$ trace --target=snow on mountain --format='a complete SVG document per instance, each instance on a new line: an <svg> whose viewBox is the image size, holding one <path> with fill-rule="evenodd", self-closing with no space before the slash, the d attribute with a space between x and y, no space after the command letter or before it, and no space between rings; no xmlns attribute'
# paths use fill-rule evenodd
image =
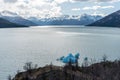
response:
<svg viewBox="0 0 120 80"><path fill-rule="evenodd" d="M30 20L35 23L39 25L86 25L94 22L102 18L102 16L96 15L98 16L87 15L89 14L85 14L81 15L63 15L59 17L45 18L39 18L31 17L27 19Z"/></svg>
<svg viewBox="0 0 120 80"><path fill-rule="evenodd" d="M96 16L98 15L94 16L86 14L80 15L62 15L58 17L48 17L44 18L30 17L26 19L23 18L16 13L15 13L8 11L4 11L0 12L0 17L5 19L11 22L23 25L29 26L44 25L86 25L94 22L102 18L101 16Z"/></svg>

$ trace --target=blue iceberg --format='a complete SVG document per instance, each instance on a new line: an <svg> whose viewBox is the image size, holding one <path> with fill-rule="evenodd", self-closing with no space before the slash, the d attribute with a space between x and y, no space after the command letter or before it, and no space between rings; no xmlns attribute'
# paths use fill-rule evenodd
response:
<svg viewBox="0 0 120 80"><path fill-rule="evenodd" d="M69 54L69 55L65 57L63 55L60 59L60 61L64 63L71 63L72 64L77 63L77 59L78 60L80 55L78 54L80 53L75 54L75 55L74 57L72 53Z"/></svg>

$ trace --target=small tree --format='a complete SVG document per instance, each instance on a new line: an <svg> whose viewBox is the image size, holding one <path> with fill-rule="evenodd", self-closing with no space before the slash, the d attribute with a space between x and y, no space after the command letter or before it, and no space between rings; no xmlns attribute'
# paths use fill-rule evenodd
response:
<svg viewBox="0 0 120 80"><path fill-rule="evenodd" d="M12 80L12 76L10 74L8 77L8 80Z"/></svg>
<svg viewBox="0 0 120 80"><path fill-rule="evenodd" d="M29 62L25 63L25 65L23 67L24 70L28 71L34 69L38 68L37 67L37 64L33 65L32 62Z"/></svg>
<svg viewBox="0 0 120 80"><path fill-rule="evenodd" d="M52 72L53 66L52 61L50 64L50 69Z"/></svg>
<svg viewBox="0 0 120 80"><path fill-rule="evenodd" d="M104 54L102 58L102 61L105 62L106 62L108 57L106 57L108 56Z"/></svg>
<svg viewBox="0 0 120 80"><path fill-rule="evenodd" d="M87 67L89 64L88 59L89 58L85 57L82 65L83 67Z"/></svg>
<svg viewBox="0 0 120 80"><path fill-rule="evenodd" d="M91 65L97 62L95 58L91 58L90 61L90 65Z"/></svg>
<svg viewBox="0 0 120 80"><path fill-rule="evenodd" d="M18 73L16 74L20 73L20 70L15 71Z"/></svg>

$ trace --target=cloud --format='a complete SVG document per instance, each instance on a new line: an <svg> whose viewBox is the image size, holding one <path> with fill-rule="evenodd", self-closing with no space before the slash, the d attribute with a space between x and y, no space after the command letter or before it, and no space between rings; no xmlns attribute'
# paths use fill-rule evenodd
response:
<svg viewBox="0 0 120 80"><path fill-rule="evenodd" d="M95 5L97 6L85 7L84 6L83 10L94 10L103 9L114 8L114 6L99 6Z"/></svg>
<svg viewBox="0 0 120 80"><path fill-rule="evenodd" d="M120 0L72 0L75 1L79 1L84 2L88 1L97 2L119 2Z"/></svg>
<svg viewBox="0 0 120 80"><path fill-rule="evenodd" d="M78 8L73 8L72 11L80 11L82 9Z"/></svg>
<svg viewBox="0 0 120 80"><path fill-rule="evenodd" d="M6 3L13 3L17 2L17 0L2 0Z"/></svg>
<svg viewBox="0 0 120 80"><path fill-rule="evenodd" d="M72 0L75 1L91 1L89 0Z"/></svg>
<svg viewBox="0 0 120 80"><path fill-rule="evenodd" d="M120 0L112 0L110 3L120 2Z"/></svg>
<svg viewBox="0 0 120 80"><path fill-rule="evenodd" d="M56 3L58 2L51 0L1 0L0 3L1 3L0 8L1 6L0 11L8 10L7 11L15 12L19 15L25 18L32 16L33 17L39 17L37 18L41 17L39 18L56 17L62 15L61 8L62 7L58 5L62 2ZM5 4L7 3L12 3L10 4ZM61 1L63 2L65 1ZM13 3L15 4L12 4Z"/></svg>
<svg viewBox="0 0 120 80"><path fill-rule="evenodd" d="M54 2L61 4L62 3L70 1L68 0L54 0Z"/></svg>
<svg viewBox="0 0 120 80"><path fill-rule="evenodd" d="M5 10L17 13L19 15L25 18L32 16L33 17L43 18L52 17L57 17L63 14L61 13L63 12L64 14L66 9L62 9L65 11L62 11L61 5L61 4L66 3L73 3L73 5L70 5L74 7L75 7L75 3L77 3L77 1L85 1L83 2L87 1L85 2L90 1L94 1L101 2L106 1L110 2L108 1L113 1L115 2L120 1L120 0L0 0L0 12ZM114 6L89 6L82 8L80 7L71 9L71 7L70 7L71 11L72 11L75 12L73 11L88 10L94 10L103 9L114 8ZM64 7L63 4L62 7Z"/></svg>

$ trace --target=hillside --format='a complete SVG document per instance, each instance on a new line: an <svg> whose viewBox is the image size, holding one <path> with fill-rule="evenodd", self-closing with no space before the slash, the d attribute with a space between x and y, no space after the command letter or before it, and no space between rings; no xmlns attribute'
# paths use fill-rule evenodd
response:
<svg viewBox="0 0 120 80"><path fill-rule="evenodd" d="M0 18L0 28L7 28L20 27L28 27L26 26L17 24L10 22L7 20Z"/></svg>
<svg viewBox="0 0 120 80"><path fill-rule="evenodd" d="M17 14L9 11L4 10L6 11L4 11L0 12L0 17L4 19L9 21L10 22L17 24L28 26L36 26L38 24L33 23L33 22L26 19L25 19Z"/></svg>
<svg viewBox="0 0 120 80"><path fill-rule="evenodd" d="M15 76L13 80L120 80L120 67L119 69L120 65L120 61L115 61L113 62L107 61L104 62L96 63L89 66L86 66L78 67L65 65L64 67L50 65L43 67L42 67L35 69L28 70L24 72L20 72Z"/></svg>
<svg viewBox="0 0 120 80"><path fill-rule="evenodd" d="M87 25L88 26L95 26L108 27L120 27L120 10L118 11L117 11L99 20L91 24Z"/></svg>

